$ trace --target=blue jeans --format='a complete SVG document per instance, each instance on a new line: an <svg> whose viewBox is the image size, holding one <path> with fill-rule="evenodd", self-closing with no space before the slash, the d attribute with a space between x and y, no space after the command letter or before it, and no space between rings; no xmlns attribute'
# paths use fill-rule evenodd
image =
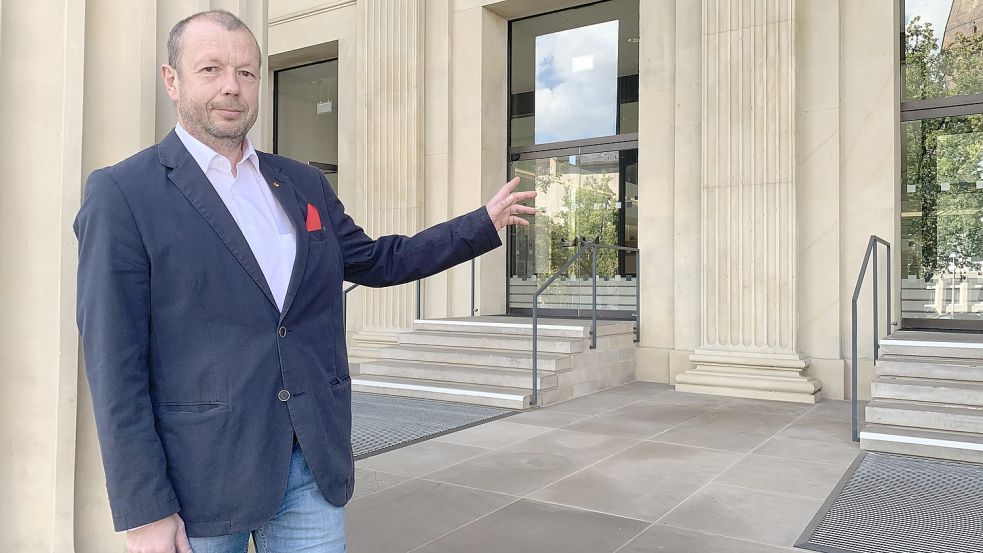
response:
<svg viewBox="0 0 983 553"><path fill-rule="evenodd" d="M325 500L317 488L310 470L298 445L295 443L292 455L287 487L281 506L273 518L251 532L258 553L345 553L347 549L345 535L345 507L336 507ZM189 539L193 553L246 553L250 531L235 535Z"/></svg>

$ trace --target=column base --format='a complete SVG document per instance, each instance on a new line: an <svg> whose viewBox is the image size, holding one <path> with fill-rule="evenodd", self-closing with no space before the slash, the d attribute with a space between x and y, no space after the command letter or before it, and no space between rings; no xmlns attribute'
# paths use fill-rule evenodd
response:
<svg viewBox="0 0 983 553"><path fill-rule="evenodd" d="M745 354L729 352L699 350L689 357L696 367L676 376L676 391L756 399L763 399L813 404L822 400L822 382L802 374L810 363L799 355L777 354Z"/></svg>

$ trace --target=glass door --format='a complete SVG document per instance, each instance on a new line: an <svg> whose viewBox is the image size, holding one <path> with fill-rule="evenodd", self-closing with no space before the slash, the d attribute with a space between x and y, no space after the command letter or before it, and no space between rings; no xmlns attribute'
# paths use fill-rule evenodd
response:
<svg viewBox="0 0 983 553"><path fill-rule="evenodd" d="M510 313L525 314L531 312L534 292L575 254L578 242L585 240L611 245L637 247L637 149L589 152L586 148L577 148L559 155L554 152L521 156L510 165L511 176L520 178L520 190L538 190L535 203L538 212L527 227L513 227L509 237L509 263L508 304ZM602 249L598 254L598 307L601 317L630 319L635 307L636 254ZM592 308L592 259L586 253L541 295L539 307L547 315L573 317L589 316Z"/></svg>
<svg viewBox="0 0 983 553"><path fill-rule="evenodd" d="M901 129L902 143L901 192L901 272L902 328L983 331L983 66L979 62L983 44L983 33L978 32L977 21L983 20L983 2L900 0L904 10L903 24Z"/></svg>

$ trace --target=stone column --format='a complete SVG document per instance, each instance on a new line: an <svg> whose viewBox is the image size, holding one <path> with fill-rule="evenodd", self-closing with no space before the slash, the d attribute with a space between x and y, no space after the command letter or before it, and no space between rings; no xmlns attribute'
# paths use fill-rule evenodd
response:
<svg viewBox="0 0 983 553"><path fill-rule="evenodd" d="M358 3L356 30L358 41L356 120L356 179L357 203L354 219L373 237L390 234L413 234L423 228L423 138L424 2L420 0L374 0ZM415 284L391 288L358 290L363 304L363 322L361 330L353 336L352 354L372 358L377 348L393 344L398 333L408 330L415 315Z"/></svg>
<svg viewBox="0 0 983 553"><path fill-rule="evenodd" d="M0 495L0 523L6 552L83 552L122 551L122 535L113 532L90 398L84 374L75 319L77 245L71 225L81 203L83 184L91 170L115 163L149 146L171 129L175 120L174 109L162 91L158 67L165 59L167 31L180 19L197 11L221 6L245 16L264 48L266 0L213 1L203 0L89 0L65 2L3 2L0 49L0 117L8 132L0 133L0 167L4 167L5 183L0 190L0 305L5 316L0 325L0 430Z"/></svg>
<svg viewBox="0 0 983 553"><path fill-rule="evenodd" d="M809 363L797 350L795 97L795 0L703 0L703 168L702 172L703 226L702 346L690 358L696 367L677 376L677 390L744 397L814 402L820 398L821 383L802 374Z"/></svg>

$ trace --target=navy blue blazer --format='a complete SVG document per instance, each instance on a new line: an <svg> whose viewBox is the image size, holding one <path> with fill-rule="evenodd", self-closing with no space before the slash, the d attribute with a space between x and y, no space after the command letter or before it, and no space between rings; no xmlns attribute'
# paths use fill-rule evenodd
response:
<svg viewBox="0 0 983 553"><path fill-rule="evenodd" d="M354 468L351 445L351 390L342 313L342 280L379 288L424 278L494 249L502 242L484 207L411 236L368 237L351 219L321 173L313 167L270 154L259 153L260 170L297 230L297 256L281 313L260 268L229 210L173 131L162 142L89 177L74 228L79 241L77 316L116 531L133 528L180 512L190 537L216 536L251 530L274 516L284 493L295 433L321 493L332 504L342 506L353 496ZM317 208L324 228L307 232L307 204Z"/></svg>

